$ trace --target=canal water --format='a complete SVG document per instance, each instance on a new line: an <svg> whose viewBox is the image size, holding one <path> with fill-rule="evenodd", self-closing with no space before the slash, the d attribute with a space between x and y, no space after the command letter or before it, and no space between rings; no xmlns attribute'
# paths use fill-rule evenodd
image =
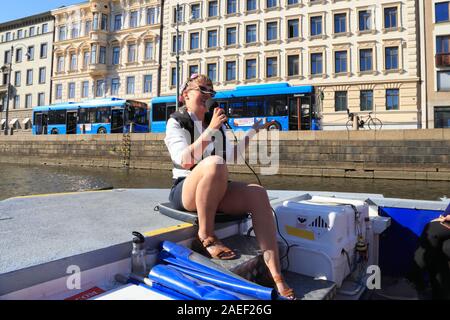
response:
<svg viewBox="0 0 450 320"><path fill-rule="evenodd" d="M81 167L33 166L6 164L0 164L0 200L18 196L48 193L68 192L108 188L171 188L171 171L163 171ZM365 193L378 193L388 197L408 198L412 199L435 200L445 196L450 198L450 182L438 181L422 181L375 179L328 178L316 177L268 176L260 176L262 184L268 189L318 191L356 192ZM233 174L230 179L239 181L256 182L255 176L251 174L247 175L241 175Z"/></svg>

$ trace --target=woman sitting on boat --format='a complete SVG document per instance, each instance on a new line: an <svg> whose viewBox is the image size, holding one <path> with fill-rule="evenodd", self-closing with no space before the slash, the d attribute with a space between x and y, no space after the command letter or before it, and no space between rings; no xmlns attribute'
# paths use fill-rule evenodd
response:
<svg viewBox="0 0 450 320"><path fill-rule="evenodd" d="M170 116L167 125L165 142L167 146L174 164L173 175L174 183L169 197L171 202L177 209L186 211L197 212L199 228L197 241L208 255L213 258L226 260L236 258L236 253L231 249L225 246L214 234L215 215L217 211L232 215L239 215L246 212L251 213L253 225L258 242L263 252L263 257L281 296L290 299L294 299L294 292L286 283L281 275L281 271L274 218L266 190L260 185L229 181L226 159L235 159L240 151L245 150L245 146L254 134L260 129L267 129L267 124L262 127L259 121L246 133L245 137L238 146L234 146L226 139L224 123L228 120L222 108L215 108L212 113L208 113L207 101L215 95L212 82L207 76L194 74L185 82L180 91L180 104L184 106Z"/></svg>

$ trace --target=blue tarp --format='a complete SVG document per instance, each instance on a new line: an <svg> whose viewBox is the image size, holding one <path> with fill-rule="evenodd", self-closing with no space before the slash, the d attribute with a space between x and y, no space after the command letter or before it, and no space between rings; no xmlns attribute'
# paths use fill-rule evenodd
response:
<svg viewBox="0 0 450 320"><path fill-rule="evenodd" d="M159 265L155 266L150 273L149 278L156 283L162 286L166 287L193 298L198 299L210 299L221 296L223 300L246 297L254 299L271 300L277 297L276 291L272 288L267 288L246 280L211 262L206 258L183 246L167 241L163 241L160 255L160 259L169 266ZM204 283L210 284L206 289Z"/></svg>

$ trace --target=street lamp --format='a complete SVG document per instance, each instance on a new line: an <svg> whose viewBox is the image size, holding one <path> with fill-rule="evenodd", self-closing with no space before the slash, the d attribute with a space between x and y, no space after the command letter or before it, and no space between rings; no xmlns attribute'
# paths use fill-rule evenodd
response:
<svg viewBox="0 0 450 320"><path fill-rule="evenodd" d="M176 10L176 41L175 39L176 47L176 109L178 112L179 106L179 99L180 91L179 93L180 88L179 77L180 73L179 72L179 44L179 26L180 10L180 6L178 2L177 1Z"/></svg>

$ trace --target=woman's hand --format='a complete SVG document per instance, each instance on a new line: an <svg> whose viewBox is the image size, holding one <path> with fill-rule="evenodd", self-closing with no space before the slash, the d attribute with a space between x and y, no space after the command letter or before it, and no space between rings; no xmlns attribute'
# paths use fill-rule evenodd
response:
<svg viewBox="0 0 450 320"><path fill-rule="evenodd" d="M226 122L227 120L227 116L226 118L225 111L221 108L215 108L213 111L213 115L210 123L208 128L212 129L213 130L218 130L221 128L222 124Z"/></svg>

